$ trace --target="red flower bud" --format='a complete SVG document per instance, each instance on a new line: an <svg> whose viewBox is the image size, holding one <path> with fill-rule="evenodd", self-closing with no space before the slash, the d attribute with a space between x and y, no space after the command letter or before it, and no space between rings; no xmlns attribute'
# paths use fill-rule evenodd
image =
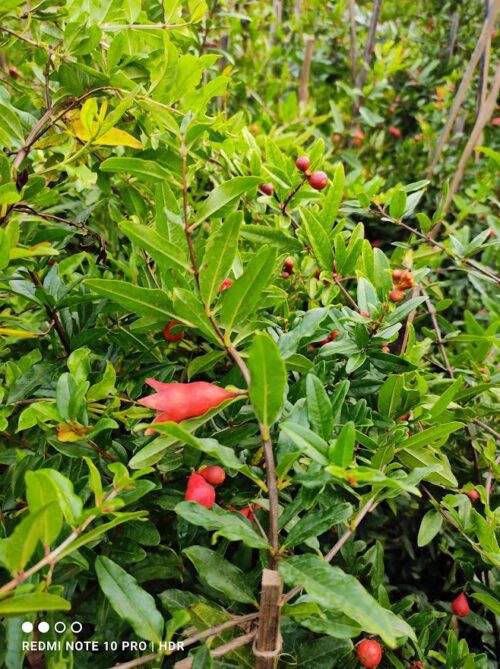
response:
<svg viewBox="0 0 500 669"><path fill-rule="evenodd" d="M358 658L362 666L366 667L368 669L375 669L381 661L382 657L382 647L377 641L369 639L363 639L358 645L356 649Z"/></svg>
<svg viewBox="0 0 500 669"><path fill-rule="evenodd" d="M213 485L217 485L222 484L226 477L224 469L221 466L213 465L202 468L199 472L199 475L201 475L205 481Z"/></svg>
<svg viewBox="0 0 500 669"><path fill-rule="evenodd" d="M310 161L308 157L306 156L301 156L297 158L296 163L295 161L296 166L300 171L305 172L309 169L310 165Z"/></svg>
<svg viewBox="0 0 500 669"><path fill-rule="evenodd" d="M238 393L228 391L213 384L206 382L178 383L164 383L151 379L146 379L146 383L157 391L155 394L139 399L138 403L159 412L152 423L171 421L178 422L202 415L219 405L226 400L237 397ZM153 432L149 429L147 434Z"/></svg>
<svg viewBox="0 0 500 669"><path fill-rule="evenodd" d="M308 178L310 184L312 188L319 191L324 189L328 183L328 177L325 172L320 171L316 171L311 174Z"/></svg>
<svg viewBox="0 0 500 669"><path fill-rule="evenodd" d="M465 617L469 614L470 610L469 604L467 599L464 593L462 592L452 601L451 606L452 612L456 615L460 617Z"/></svg>
<svg viewBox="0 0 500 669"><path fill-rule="evenodd" d="M185 336L185 332L183 330L173 334L172 329L182 324L175 321L170 321L164 328L162 332L165 340L169 342L176 342L180 340Z"/></svg>
<svg viewBox="0 0 500 669"><path fill-rule="evenodd" d="M218 291L220 293L229 288L232 286L233 282L231 279L227 278L220 284Z"/></svg>

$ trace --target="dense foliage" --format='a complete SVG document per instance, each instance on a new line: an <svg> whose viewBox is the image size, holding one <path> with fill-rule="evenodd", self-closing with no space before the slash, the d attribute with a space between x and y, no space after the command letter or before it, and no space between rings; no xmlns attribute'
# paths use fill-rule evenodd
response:
<svg viewBox="0 0 500 669"><path fill-rule="evenodd" d="M449 189L478 111L478 82L494 85L478 67L442 154L431 160L484 21L483 2L384 1L371 48L369 27L375 2L325 1L83 0L2 1L0 8L0 471L0 665L10 669L107 668L118 662L195 669L288 666L316 669L367 667L493 669L500 654L497 459L499 379L495 344L499 324L497 219L498 119L490 120L457 188ZM259 611L262 571L283 581L282 606ZM186 649L159 651L159 642L183 641ZM262 641L279 617L280 635ZM22 642L61 641L50 649Z"/></svg>

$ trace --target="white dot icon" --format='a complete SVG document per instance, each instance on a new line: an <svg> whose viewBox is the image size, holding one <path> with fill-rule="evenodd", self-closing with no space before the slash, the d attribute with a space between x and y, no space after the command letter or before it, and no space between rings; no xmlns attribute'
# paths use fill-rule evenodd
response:
<svg viewBox="0 0 500 669"><path fill-rule="evenodd" d="M48 632L50 628L50 627L49 623L45 621L41 621L38 625L38 628L39 632L44 634Z"/></svg>
<svg viewBox="0 0 500 669"><path fill-rule="evenodd" d="M33 625L31 622L27 621L24 621L22 625L22 631L25 633L31 633L33 630Z"/></svg>

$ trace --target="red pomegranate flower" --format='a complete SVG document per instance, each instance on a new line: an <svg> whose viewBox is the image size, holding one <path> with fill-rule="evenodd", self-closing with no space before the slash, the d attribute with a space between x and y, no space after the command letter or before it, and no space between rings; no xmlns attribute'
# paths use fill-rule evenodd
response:
<svg viewBox="0 0 500 669"><path fill-rule="evenodd" d="M158 414L152 423L171 421L177 423L187 419L200 416L227 400L238 396L237 392L228 391L211 383L205 382L179 383L165 383L149 378L145 382L157 391L156 393L139 399L138 403L155 410ZM154 430L148 430L149 435Z"/></svg>

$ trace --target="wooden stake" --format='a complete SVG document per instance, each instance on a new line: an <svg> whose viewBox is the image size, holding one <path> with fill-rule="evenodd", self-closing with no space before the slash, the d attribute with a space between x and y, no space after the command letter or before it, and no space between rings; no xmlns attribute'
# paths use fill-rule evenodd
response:
<svg viewBox="0 0 500 669"><path fill-rule="evenodd" d="M427 172L427 179L431 176L437 164L443 149L449 137L456 118L464 101L466 93L472 80L473 74L481 56L484 51L486 43L490 38L500 6L500 0L492 0L488 19L484 24L477 43L469 62L455 97L447 120L440 137L431 162Z"/></svg>
<svg viewBox="0 0 500 669"><path fill-rule="evenodd" d="M448 64L449 64L453 55L455 48L459 25L460 16L459 12L455 11L452 16L450 30L450 34L448 43L447 56L446 60Z"/></svg>
<svg viewBox="0 0 500 669"><path fill-rule="evenodd" d="M356 85L357 57L356 28L356 22L355 17L356 9L355 0L349 0L349 12L350 34L350 41L349 54L350 58L351 80L354 87Z"/></svg>
<svg viewBox="0 0 500 669"><path fill-rule="evenodd" d="M382 4L382 0L374 0L373 11L371 17L367 40L365 46L363 54L363 61L361 69L355 85L360 91L359 95L357 95L352 105L351 124L352 128L358 116L359 110L363 97L362 90L366 81L367 72L372 58L372 54L375 41L375 36L380 14Z"/></svg>
<svg viewBox="0 0 500 669"><path fill-rule="evenodd" d="M314 36L306 35L305 38L305 51L303 64L300 76L299 89L299 103L302 105L306 105L308 100L309 92L309 82L312 59L315 40Z"/></svg>
<svg viewBox="0 0 500 669"><path fill-rule="evenodd" d="M275 669L281 648L280 621L281 607L281 598L283 587L282 579L277 571L264 569L262 577L259 624L253 650L256 657L256 669Z"/></svg>
<svg viewBox="0 0 500 669"><path fill-rule="evenodd" d="M490 63L491 38L487 40L484 51L480 61L480 69L476 119L478 119L487 96L488 82L488 78ZM487 21L490 7L490 0L484 0L485 21ZM482 132L477 144L482 145L483 141L483 133ZM479 162L480 158L479 153L475 153L475 163Z"/></svg>

